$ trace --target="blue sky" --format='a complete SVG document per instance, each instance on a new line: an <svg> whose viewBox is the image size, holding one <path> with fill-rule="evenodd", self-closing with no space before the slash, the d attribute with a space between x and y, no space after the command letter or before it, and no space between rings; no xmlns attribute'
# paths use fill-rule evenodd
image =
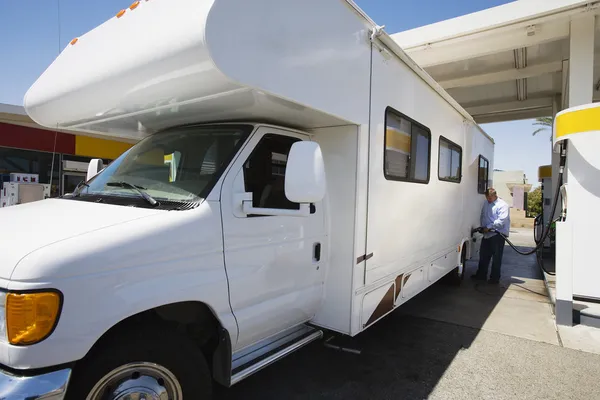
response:
<svg viewBox="0 0 600 400"><path fill-rule="evenodd" d="M22 104L23 95L28 88L72 38L79 36L110 18L119 10L128 6L133 0L0 0L0 52L3 56L0 66L0 103ZM510 2L505 0L354 0L379 24L386 25L386 32L394 33L503 4ZM495 168L508 170L523 169L531 183L536 183L538 165L550 164L550 153L549 132L532 137L532 121L526 120L482 126L496 140ZM59 18L58 5L60 3L60 30L58 22Z"/></svg>

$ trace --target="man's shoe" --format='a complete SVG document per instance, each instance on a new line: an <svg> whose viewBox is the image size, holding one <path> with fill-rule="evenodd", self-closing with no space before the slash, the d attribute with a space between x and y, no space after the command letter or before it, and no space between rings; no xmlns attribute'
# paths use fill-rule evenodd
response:
<svg viewBox="0 0 600 400"><path fill-rule="evenodd" d="M481 276L476 273L471 276L471 279L475 281L485 281L486 279L486 278Z"/></svg>
<svg viewBox="0 0 600 400"><path fill-rule="evenodd" d="M499 284L499 279L489 279L488 282L490 284L496 285Z"/></svg>

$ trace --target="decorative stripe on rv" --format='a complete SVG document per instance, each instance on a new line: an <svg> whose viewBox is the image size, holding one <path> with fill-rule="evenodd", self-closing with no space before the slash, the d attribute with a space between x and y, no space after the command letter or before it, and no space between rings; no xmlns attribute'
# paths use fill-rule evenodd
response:
<svg viewBox="0 0 600 400"><path fill-rule="evenodd" d="M395 294L395 300L396 302L401 292L402 284L403 274L401 274L397 276L395 280L395 289L396 287Z"/></svg>
<svg viewBox="0 0 600 400"><path fill-rule="evenodd" d="M392 284L375 309L365 324L363 324L363 328L365 328L373 323L386 314L394 309L396 302L400 295L402 287L404 287L409 278L410 278L411 274L403 275L405 274L399 274L395 279L394 284Z"/></svg>
<svg viewBox="0 0 600 400"><path fill-rule="evenodd" d="M368 260L373 257L373 253L368 253L370 254L363 255L357 258L357 264L358 264L364 261Z"/></svg>
<svg viewBox="0 0 600 400"><path fill-rule="evenodd" d="M367 322L363 327L370 325L383 316L394 309L394 285L391 285L387 292L383 297L371 316Z"/></svg>

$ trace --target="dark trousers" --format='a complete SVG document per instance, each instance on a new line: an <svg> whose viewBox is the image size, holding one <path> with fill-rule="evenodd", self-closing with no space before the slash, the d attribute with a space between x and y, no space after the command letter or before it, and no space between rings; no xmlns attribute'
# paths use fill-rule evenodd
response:
<svg viewBox="0 0 600 400"><path fill-rule="evenodd" d="M505 242L505 238L497 234L489 238L484 238L481 242L479 263L477 273L477 277L486 278L489 264L491 259L493 258L492 267L490 278L492 280L500 280L501 266Z"/></svg>

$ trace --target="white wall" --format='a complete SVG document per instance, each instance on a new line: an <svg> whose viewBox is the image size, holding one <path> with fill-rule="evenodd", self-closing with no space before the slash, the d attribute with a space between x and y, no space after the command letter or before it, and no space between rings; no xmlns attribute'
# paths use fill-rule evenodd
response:
<svg viewBox="0 0 600 400"><path fill-rule="evenodd" d="M351 308L350 296L352 290L353 268L364 268L364 265L357 265L354 250L355 243L354 238L355 230L358 225L364 225L364 219L357 223L355 219L357 204L357 181L359 130L359 126L342 126L317 129L313 130L314 140L319 143L325 155L324 160L325 164L328 188L329 232L329 268L325 282L325 298L322 306L311 322L323 327L343 333L350 334Z"/></svg>
<svg viewBox="0 0 600 400"><path fill-rule="evenodd" d="M509 206L513 207L513 199L510 191L507 185L509 183L527 183L527 181L523 170L515 170L511 171L493 171L493 187L497 190L498 196L508 203Z"/></svg>

